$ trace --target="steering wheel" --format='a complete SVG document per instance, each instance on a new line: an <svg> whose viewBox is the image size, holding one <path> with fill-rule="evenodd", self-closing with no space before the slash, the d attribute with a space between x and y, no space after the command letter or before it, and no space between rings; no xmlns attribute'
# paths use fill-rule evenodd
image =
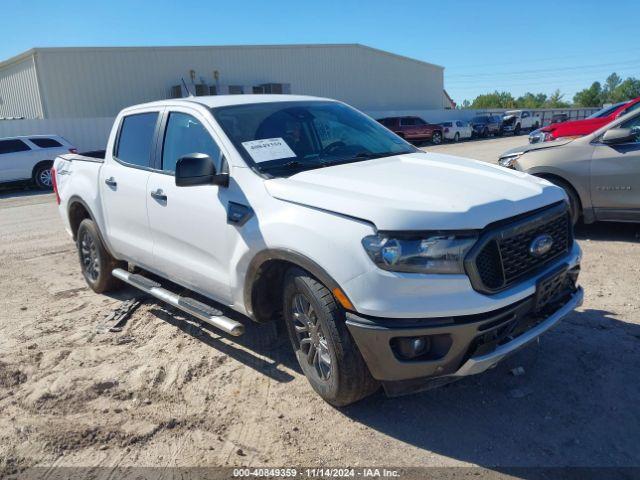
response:
<svg viewBox="0 0 640 480"><path fill-rule="evenodd" d="M321 153L321 157L322 156L329 154L334 150L341 147L345 147L347 145L342 141L336 141L331 143L322 149Z"/></svg>

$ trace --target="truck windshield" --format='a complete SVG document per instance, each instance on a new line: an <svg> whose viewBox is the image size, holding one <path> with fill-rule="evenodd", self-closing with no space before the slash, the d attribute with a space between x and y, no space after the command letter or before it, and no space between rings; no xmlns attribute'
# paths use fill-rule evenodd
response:
<svg viewBox="0 0 640 480"><path fill-rule="evenodd" d="M312 101L294 101L247 104L213 108L212 113L225 133L248 164L260 172L276 176L288 176L299 171L420 151L380 124L352 108L336 102Z"/></svg>

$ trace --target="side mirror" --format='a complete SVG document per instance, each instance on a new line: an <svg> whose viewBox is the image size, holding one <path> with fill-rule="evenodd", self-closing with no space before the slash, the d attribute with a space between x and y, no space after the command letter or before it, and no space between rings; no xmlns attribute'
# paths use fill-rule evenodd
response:
<svg viewBox="0 0 640 480"><path fill-rule="evenodd" d="M176 162L175 181L176 186L182 187L204 185L211 185L228 186L229 175L225 173L221 174L217 173L213 160L207 154L199 153L194 153L182 157Z"/></svg>
<svg viewBox="0 0 640 480"><path fill-rule="evenodd" d="M605 144L617 144L635 142L636 140L636 133L633 129L627 128L613 128L606 131L602 137L601 141Z"/></svg>

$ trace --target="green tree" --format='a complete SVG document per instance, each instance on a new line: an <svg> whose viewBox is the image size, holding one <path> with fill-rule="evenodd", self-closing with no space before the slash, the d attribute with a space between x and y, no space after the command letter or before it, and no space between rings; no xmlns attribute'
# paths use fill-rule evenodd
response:
<svg viewBox="0 0 640 480"><path fill-rule="evenodd" d="M622 83L622 79L617 75L618 74L614 72L606 78L602 91L602 98L603 102L614 102L613 98L615 91L620 85Z"/></svg>
<svg viewBox="0 0 640 480"><path fill-rule="evenodd" d="M557 88L548 98L542 106L545 108L566 108L570 106L570 104L563 100L564 96Z"/></svg>
<svg viewBox="0 0 640 480"><path fill-rule="evenodd" d="M635 98L640 96L640 80L633 77L629 77L618 85L613 91L610 96L609 101L613 103L621 102Z"/></svg>
<svg viewBox="0 0 640 480"><path fill-rule="evenodd" d="M543 93L534 94L530 92L527 92L516 100L516 106L520 108L525 108L530 109L537 108L541 108L547 100L547 95Z"/></svg>
<svg viewBox="0 0 640 480"><path fill-rule="evenodd" d="M495 92L477 96L473 101L470 107L476 109L499 108L513 108L516 106L516 102L513 96L508 92L501 92L495 91Z"/></svg>
<svg viewBox="0 0 640 480"><path fill-rule="evenodd" d="M602 88L600 82L595 81L590 87L578 92L574 96L573 101L576 106L589 107L597 107L601 106L604 102L602 96Z"/></svg>

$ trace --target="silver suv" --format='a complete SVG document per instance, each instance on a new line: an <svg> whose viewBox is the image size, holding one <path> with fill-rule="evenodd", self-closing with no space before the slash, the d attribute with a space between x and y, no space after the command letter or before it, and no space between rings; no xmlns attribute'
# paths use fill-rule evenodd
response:
<svg viewBox="0 0 640 480"><path fill-rule="evenodd" d="M581 216L585 223L599 221L640 222L640 111L634 111L612 122L589 135L574 139L563 138L550 142L529 145L509 150L501 155L498 162L501 166L521 171L544 178L555 184L564 188L570 200L573 219L576 223Z"/></svg>

